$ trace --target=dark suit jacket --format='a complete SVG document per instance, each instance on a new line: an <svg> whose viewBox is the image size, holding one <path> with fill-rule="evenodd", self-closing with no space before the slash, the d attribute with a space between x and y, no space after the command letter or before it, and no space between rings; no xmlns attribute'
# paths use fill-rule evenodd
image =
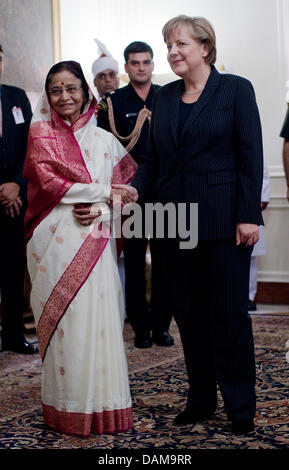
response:
<svg viewBox="0 0 289 470"><path fill-rule="evenodd" d="M263 170L263 156L261 126L253 88L249 81L238 76L219 74L214 66L200 97L193 107L192 111L184 126L180 140L178 136L179 105L184 84L183 80L178 80L162 87L155 93L147 151L132 184L138 191L141 199L145 200L152 191L154 200L162 203L197 202L199 211L199 240L221 239L235 236L236 223L241 222L259 224L263 224L260 208Z"/></svg>
<svg viewBox="0 0 289 470"><path fill-rule="evenodd" d="M1 85L2 124L2 138L0 138L0 184L7 182L14 182L20 185L22 198L25 195L26 183L23 177L22 172L26 153L28 132L32 115L30 103L25 93L22 89L13 86ZM21 108L25 122L22 124L16 124L13 116L12 109L15 106Z"/></svg>

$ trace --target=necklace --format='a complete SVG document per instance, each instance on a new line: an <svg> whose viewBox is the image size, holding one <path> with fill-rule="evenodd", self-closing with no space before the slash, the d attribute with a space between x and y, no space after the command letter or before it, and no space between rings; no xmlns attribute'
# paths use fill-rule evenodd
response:
<svg viewBox="0 0 289 470"><path fill-rule="evenodd" d="M199 90L194 92L186 91L185 89L184 94L190 95L194 95L199 93L203 90Z"/></svg>

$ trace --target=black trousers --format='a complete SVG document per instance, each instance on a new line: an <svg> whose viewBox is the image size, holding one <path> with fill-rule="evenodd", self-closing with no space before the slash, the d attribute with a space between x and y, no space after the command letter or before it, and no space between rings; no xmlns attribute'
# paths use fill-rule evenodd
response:
<svg viewBox="0 0 289 470"><path fill-rule="evenodd" d="M173 306L175 318L180 331L189 381L189 391L187 401L187 408L193 411L213 409L217 403L217 385L218 383L229 419L249 419L254 417L256 404L255 391L255 364L253 338L251 322L247 309L250 261L252 248L237 247L234 239L200 242L194 250L179 249L178 242L166 242L159 240L159 253L162 258L163 274L166 280L167 293Z"/></svg>
<svg viewBox="0 0 289 470"><path fill-rule="evenodd" d="M158 252L155 248L154 241L150 240L151 259L152 264L151 283L151 301L149 305L146 296L145 260L148 243L148 238L134 238L130 239L126 239L123 247L125 271L125 284L126 308L128 319L137 335L142 336L149 333L152 329L154 332L161 331L168 331L172 316L172 311L168 304L164 289L164 285Z"/></svg>
<svg viewBox="0 0 289 470"><path fill-rule="evenodd" d="M12 345L24 339L24 324L23 320L24 302L24 280L25 264L24 241L24 211L21 211L20 215L13 218L6 215L3 208L0 207L0 281L2 314L2 345Z"/></svg>

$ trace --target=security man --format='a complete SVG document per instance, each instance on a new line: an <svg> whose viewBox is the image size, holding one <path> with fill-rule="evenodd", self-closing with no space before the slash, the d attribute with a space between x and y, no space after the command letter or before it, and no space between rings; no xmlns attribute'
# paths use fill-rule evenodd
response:
<svg viewBox="0 0 289 470"><path fill-rule="evenodd" d="M28 132L32 114L30 104L24 90L12 86L4 85L0 83L0 227L0 282L2 313L2 349L20 353L31 354L38 352L37 348L25 340L24 333L23 313L24 309L24 283L25 263L24 240L24 214L26 206L26 183L22 175L22 170L26 153ZM4 58L3 50L0 45L0 78L3 70Z"/></svg>
<svg viewBox="0 0 289 470"><path fill-rule="evenodd" d="M154 66L153 59L153 52L150 46L143 42L136 41L128 45L124 52L125 68L130 80L128 85L115 91L106 94L104 99L99 103L98 120L98 126L114 133L138 164L145 150L148 133L153 96L159 86L152 84L152 74ZM152 346L152 342L162 346L170 346L174 344L173 338L168 331L172 316L166 301L166 297L162 283L162 277L159 270L158 255L155 251L153 240L150 240L150 246L152 265L151 303L149 305L146 298L145 260L148 244L148 237L125 239L124 250L126 285L126 310L128 318L135 332L135 346L139 348L148 348Z"/></svg>

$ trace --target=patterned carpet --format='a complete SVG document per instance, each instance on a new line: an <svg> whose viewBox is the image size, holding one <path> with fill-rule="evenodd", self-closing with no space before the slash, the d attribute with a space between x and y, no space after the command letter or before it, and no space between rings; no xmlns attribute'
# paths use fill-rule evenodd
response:
<svg viewBox="0 0 289 470"><path fill-rule="evenodd" d="M130 380L133 403L135 430L131 432L114 435L99 436L95 435L88 438L78 438L60 434L49 429L43 424L40 400L41 364L39 356L28 357L6 352L0 353L0 449L157 449L285 449L289 447L289 365L285 360L285 343L289 336L289 315L275 315L252 316L254 331L257 366L257 391L258 407L255 422L257 431L245 438L232 436L229 423L226 418L221 397L215 418L194 426L173 427L172 422L173 418L184 405L187 386L181 345L175 324L170 328L176 340L175 347L163 348L154 345L152 349L138 350L133 347L133 334L129 324L125 324L125 338L130 374Z"/></svg>

